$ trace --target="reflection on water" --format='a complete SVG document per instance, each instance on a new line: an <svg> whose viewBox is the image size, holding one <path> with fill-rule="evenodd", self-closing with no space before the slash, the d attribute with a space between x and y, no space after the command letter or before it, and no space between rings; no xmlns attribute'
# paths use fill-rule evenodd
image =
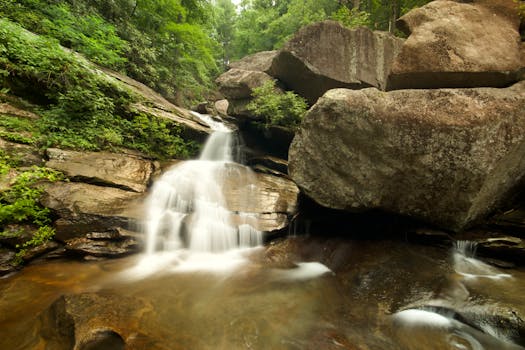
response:
<svg viewBox="0 0 525 350"><path fill-rule="evenodd" d="M466 264L456 254L478 261L474 257L442 249L382 241L349 241L334 239L293 238L265 247L242 252L242 263L233 263L226 269L208 269L221 264L209 260L211 255L170 257L159 255L157 263L166 266L161 272L137 276L133 269L140 257L104 262L53 262L28 267L19 274L0 280L0 349L45 349L46 344L52 344L46 330L50 328L43 317L50 305L61 295L66 295L67 310L74 318L78 337L92 328L111 329L121 335L131 349L419 349L523 349L515 344L523 341L523 321L518 317L525 315L525 271L521 269L505 270L506 278L473 278L468 275L504 274L488 265L482 265L482 273L472 270L472 261Z"/></svg>

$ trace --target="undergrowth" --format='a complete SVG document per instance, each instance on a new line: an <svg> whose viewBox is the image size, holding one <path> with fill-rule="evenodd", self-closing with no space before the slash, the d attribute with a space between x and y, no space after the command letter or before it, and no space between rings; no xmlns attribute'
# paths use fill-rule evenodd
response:
<svg viewBox="0 0 525 350"><path fill-rule="evenodd" d="M42 117L28 125L28 121L7 118L0 123L0 136L16 142L35 144L43 148L54 147L94 151L106 149L113 150L124 147L139 150L149 156L157 158L186 158L195 152L196 146L182 139L180 126L173 122L130 110L130 105L140 99L120 82L99 71L96 67L82 57L66 50L55 40L32 34L7 19L0 19L0 87L41 106L36 110ZM30 132L31 137L20 134L21 130Z"/></svg>
<svg viewBox="0 0 525 350"><path fill-rule="evenodd" d="M253 100L248 104L247 108L257 116L264 118L266 125L275 125L287 127L294 129L300 124L307 110L307 104L305 99L290 91L282 92L276 88L274 81L267 81L261 86L254 89L252 93Z"/></svg>

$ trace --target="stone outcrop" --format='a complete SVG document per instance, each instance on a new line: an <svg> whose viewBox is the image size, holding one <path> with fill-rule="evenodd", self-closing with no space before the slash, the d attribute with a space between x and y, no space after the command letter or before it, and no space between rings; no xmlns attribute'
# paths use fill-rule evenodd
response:
<svg viewBox="0 0 525 350"><path fill-rule="evenodd" d="M364 27L349 29L334 21L325 21L310 25L302 29L289 41L285 45L273 62L271 72L289 88L305 98L312 104L329 89L342 87L356 89L373 86L383 89L385 88L391 63L401 48L404 40L383 32L374 32Z"/></svg>
<svg viewBox="0 0 525 350"><path fill-rule="evenodd" d="M55 238L62 241L81 236L94 231L104 231L118 227L133 227L142 217L142 204L143 194L110 187L105 187L82 183L66 182L55 182L44 185L44 193L41 201L44 206L52 209L59 218L55 223L56 233Z"/></svg>
<svg viewBox="0 0 525 350"><path fill-rule="evenodd" d="M46 152L49 159L46 163L47 167L61 171L70 179L89 183L121 188L121 189L138 192L145 192L155 168L152 162L143 159L135 156L105 152L80 152L50 148Z"/></svg>
<svg viewBox="0 0 525 350"><path fill-rule="evenodd" d="M156 117L163 118L177 123L181 129L181 135L186 138L203 142L207 136L211 133L211 129L206 125L203 124L188 110L175 105L167 100L158 93L145 85L129 77L114 71L99 67L95 70L99 73L108 75L108 79L112 78L118 80L124 87L140 97L143 102L133 104L130 109L133 111L152 115Z"/></svg>
<svg viewBox="0 0 525 350"><path fill-rule="evenodd" d="M291 146L289 168L291 176L304 191L319 204L336 209L359 210L377 208L422 219L448 229L459 230L481 218L496 206L518 182L525 172L525 81L506 89L483 88L473 89L403 90L386 93L372 88L358 91L342 89L328 91L308 113Z"/></svg>
<svg viewBox="0 0 525 350"><path fill-rule="evenodd" d="M523 54L519 31L519 20L515 2L511 0L460 2L445 0L438 0L413 10L399 19L399 25L409 36L403 45L399 54L394 60L388 82L388 89L466 87L504 87L517 81L519 75L525 68L525 58Z"/></svg>

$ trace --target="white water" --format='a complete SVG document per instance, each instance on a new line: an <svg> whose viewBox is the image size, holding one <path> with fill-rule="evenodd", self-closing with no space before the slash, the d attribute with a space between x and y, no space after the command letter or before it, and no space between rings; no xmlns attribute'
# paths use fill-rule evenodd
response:
<svg viewBox="0 0 525 350"><path fill-rule="evenodd" d="M228 263L222 264L217 256L211 258L208 254L228 253L234 252L242 248L256 247L262 245L263 233L254 227L257 219L255 214L244 212L234 212L228 209L228 204L223 192L226 181L234 182L236 191L235 195L247 198L234 198L238 208L248 208L252 199L249 192L255 188L255 178L250 169L233 162L239 158L239 145L234 131L223 124L214 120L209 116L194 114L214 130L206 142L198 159L179 163L170 169L156 181L147 202L147 220L145 225L146 237L146 256L140 264L148 269L155 269L155 265L163 266L183 262L190 263L194 266L200 266L200 260L207 261L213 265L213 270L220 269L217 265L228 265L239 259L227 259Z"/></svg>
<svg viewBox="0 0 525 350"><path fill-rule="evenodd" d="M502 273L496 268L476 259L476 243L469 241L457 241L455 245L455 250L453 253L453 257L454 267L457 273L467 279L476 279L483 278L497 280L511 278L512 276L508 274Z"/></svg>

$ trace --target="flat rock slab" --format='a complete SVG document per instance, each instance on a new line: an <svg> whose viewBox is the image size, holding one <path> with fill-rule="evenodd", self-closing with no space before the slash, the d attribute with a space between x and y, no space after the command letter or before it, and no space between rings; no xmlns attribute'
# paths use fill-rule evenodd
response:
<svg viewBox="0 0 525 350"><path fill-rule="evenodd" d="M126 190L138 192L145 192L149 183L151 177L155 169L152 162L135 156L105 152L81 152L49 148L46 153L50 160L46 162L46 166L63 172L68 178L77 179L81 181L108 186L118 187Z"/></svg>
<svg viewBox="0 0 525 350"><path fill-rule="evenodd" d="M373 88L361 90L335 89L327 92L308 113L290 148L289 169L291 177L310 197L323 206L354 211L376 208L421 219L450 230L459 230L481 219L498 205L519 183L525 171L525 81L506 89L486 88L469 89L401 90L385 93Z"/></svg>
<svg viewBox="0 0 525 350"><path fill-rule="evenodd" d="M66 182L44 183L44 193L41 201L44 206L53 210L59 217L55 224L57 232L56 238L62 241L83 235L89 232L106 230L117 227L127 227L141 220L143 216L142 204L143 194L110 187L105 187L82 183Z"/></svg>

